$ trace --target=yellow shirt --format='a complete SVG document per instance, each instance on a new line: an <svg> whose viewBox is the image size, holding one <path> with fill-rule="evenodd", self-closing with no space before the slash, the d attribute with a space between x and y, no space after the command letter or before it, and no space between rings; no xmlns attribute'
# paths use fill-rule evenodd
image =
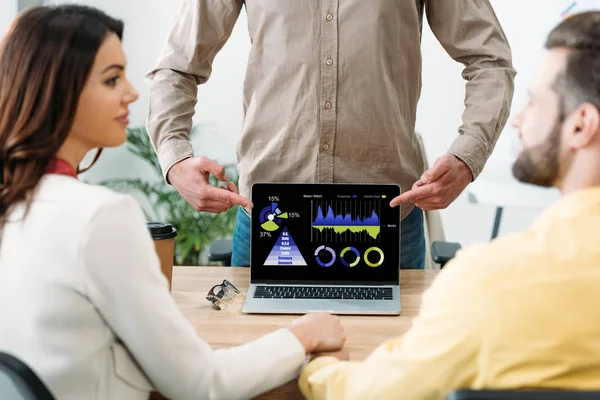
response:
<svg viewBox="0 0 600 400"><path fill-rule="evenodd" d="M443 399L449 391L459 388L557 388L600 389L600 188L593 188L568 195L542 214L529 230L462 251L445 268L424 295L420 312L406 336L385 342L362 362L340 362L331 357L318 358L307 365L300 378L300 387L308 399Z"/></svg>

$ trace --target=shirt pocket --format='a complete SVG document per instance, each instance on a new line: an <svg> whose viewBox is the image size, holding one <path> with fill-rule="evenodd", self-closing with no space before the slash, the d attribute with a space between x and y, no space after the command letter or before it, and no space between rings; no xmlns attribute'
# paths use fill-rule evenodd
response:
<svg viewBox="0 0 600 400"><path fill-rule="evenodd" d="M131 387L140 391L147 392L154 390L153 386L138 366L124 346L118 343L112 343L111 348L114 374L119 380Z"/></svg>

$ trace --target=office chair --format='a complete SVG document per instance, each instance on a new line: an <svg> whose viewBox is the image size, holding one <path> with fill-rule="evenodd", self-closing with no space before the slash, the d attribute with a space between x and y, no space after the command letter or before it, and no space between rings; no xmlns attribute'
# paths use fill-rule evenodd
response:
<svg viewBox="0 0 600 400"><path fill-rule="evenodd" d="M21 400L54 400L53 396L36 374L24 363L13 356L0 351L0 399Z"/></svg>
<svg viewBox="0 0 600 400"><path fill-rule="evenodd" d="M582 391L538 390L540 391L532 390L458 390L450 393L445 400L592 400L596 400L600 399L600 391Z"/></svg>
<svg viewBox="0 0 600 400"><path fill-rule="evenodd" d="M225 266L231 266L232 248L232 239L219 239L211 242L210 247L209 245L208 260L211 262L218 262Z"/></svg>

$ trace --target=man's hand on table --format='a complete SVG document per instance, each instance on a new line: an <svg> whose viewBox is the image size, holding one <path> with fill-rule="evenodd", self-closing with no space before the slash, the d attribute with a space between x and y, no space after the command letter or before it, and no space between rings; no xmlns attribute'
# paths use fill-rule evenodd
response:
<svg viewBox="0 0 600 400"><path fill-rule="evenodd" d="M389 204L393 207L406 203L415 203L417 207L427 211L447 208L460 194L473 179L471 171L467 165L455 156L450 154L445 154L437 160L431 168L424 172L421 178L413 185L412 189L403 193L399 196L393 199Z"/></svg>
<svg viewBox="0 0 600 400"><path fill-rule="evenodd" d="M305 349L306 354L328 352L335 352L342 349L346 339L346 335L340 321L339 317L323 312L317 313L309 313L294 321L288 329L293 333Z"/></svg>
<svg viewBox="0 0 600 400"><path fill-rule="evenodd" d="M193 157L181 161L172 166L169 170L167 176L169 181L177 190L188 203L198 211L203 211L215 213L220 213L228 210L236 204L248 208L252 208L253 204L250 200L240 195L238 189L225 173L225 168L221 165L205 157ZM211 174L222 182L228 182L219 188L210 185L209 178Z"/></svg>

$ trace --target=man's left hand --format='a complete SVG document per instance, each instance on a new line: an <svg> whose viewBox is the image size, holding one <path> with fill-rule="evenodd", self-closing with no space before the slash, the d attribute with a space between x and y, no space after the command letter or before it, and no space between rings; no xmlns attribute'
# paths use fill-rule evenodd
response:
<svg viewBox="0 0 600 400"><path fill-rule="evenodd" d="M425 211L441 209L445 209L456 199L469 183L473 180L473 176L468 166L462 161L455 156L450 154L445 154L437 160L431 168L424 172L421 178L413 185L412 189L393 199L389 204L393 207L406 203L415 203L417 206Z"/></svg>

